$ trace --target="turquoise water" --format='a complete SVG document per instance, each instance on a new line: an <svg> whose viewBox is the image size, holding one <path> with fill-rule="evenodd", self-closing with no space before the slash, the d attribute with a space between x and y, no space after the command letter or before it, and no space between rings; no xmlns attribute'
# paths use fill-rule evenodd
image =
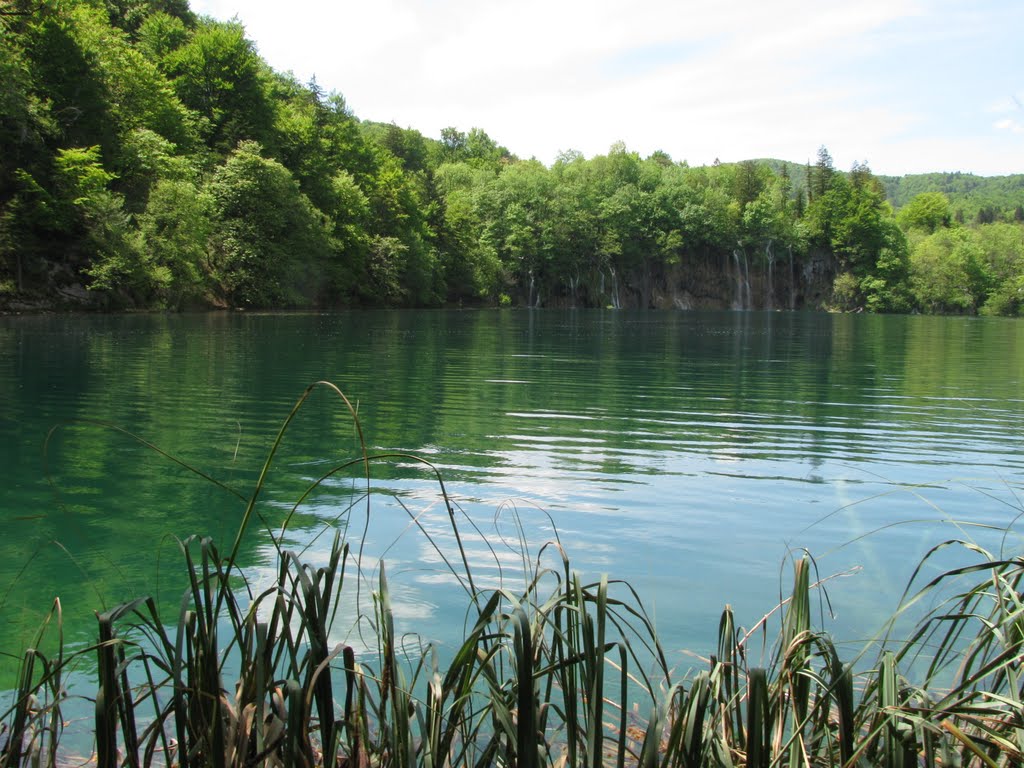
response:
<svg viewBox="0 0 1024 768"><path fill-rule="evenodd" d="M83 646L95 636L94 610L149 593L176 615L182 587L175 537L207 533L228 548L245 503L119 430L130 433L248 496L281 424L309 383L334 382L353 402L370 453L413 453L436 465L458 509L469 560L479 585L516 584L524 548L531 559L557 534L577 569L593 579L605 572L633 583L647 603L675 663L683 667L712 644L723 604L732 603L740 623L751 625L780 598L788 554L806 548L816 556L820 575L853 572L828 584L835 617L825 623L852 646L872 635L894 607L910 571L928 547L945 538L969 535L988 547L1021 550L1020 536L987 530L1012 524L1024 504L1024 323L997 319L721 312L506 311L0 317L0 613L0 649L23 647L54 599L60 597L68 643ZM359 467L325 479L291 519L284 540L316 560L328 548L330 527L342 527L362 550L364 583L371 585L378 557L386 562L400 626L447 645L460 634L467 603L443 560L457 555L436 478L407 458L373 463L369 519ZM351 417L339 398L323 387L312 394L285 436L257 511L274 532L300 495L319 477L361 452ZM253 585L267 578L271 534L256 526L246 535L241 556ZM357 605L336 630L351 642Z"/></svg>

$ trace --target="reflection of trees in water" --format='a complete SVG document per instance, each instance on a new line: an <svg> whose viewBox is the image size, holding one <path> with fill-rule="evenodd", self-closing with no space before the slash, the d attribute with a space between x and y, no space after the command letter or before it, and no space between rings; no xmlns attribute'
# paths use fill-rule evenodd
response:
<svg viewBox="0 0 1024 768"><path fill-rule="evenodd" d="M0 325L0 392L6 400L0 423L0 479L6 490L0 542L0 584L17 580L7 599L0 648L18 645L30 625L17 617L43 614L61 593L70 636L91 639L98 591L108 604L150 591L174 611L180 598L179 557L172 537L202 532L224 544L233 537L244 504L115 430L67 424L54 433L45 459L60 493L56 497L43 478L41 445L48 429L75 418L100 419L131 431L241 492L249 494L281 422L305 386L322 378L336 382L356 404L370 450L419 453L437 464L455 493L490 511L507 498L528 498L567 517L581 509L595 532L610 524L600 516L639 500L638 518L695 487L747 497L746 483L832 501L831 484L841 475L869 495L874 469L891 479L953 471L921 465L915 449L941 453L963 414L987 431L962 435L961 458L1008 439L1016 384L1024 377L1021 332L1012 324L963 319L767 313L703 313L455 311L280 315L225 314L186 316L10 318ZM275 528L314 479L360 452L351 420L332 397L317 392L299 413L274 462L259 509ZM313 531L361 492L360 473L357 469L332 478L300 511L293 530ZM378 488L420 502L428 482L421 469L399 462L374 466ZM242 562L258 564L269 538L255 528L243 543ZM404 511L379 525L410 525ZM964 392L990 402L964 405ZM407 551L400 559L414 565L419 555Z"/></svg>

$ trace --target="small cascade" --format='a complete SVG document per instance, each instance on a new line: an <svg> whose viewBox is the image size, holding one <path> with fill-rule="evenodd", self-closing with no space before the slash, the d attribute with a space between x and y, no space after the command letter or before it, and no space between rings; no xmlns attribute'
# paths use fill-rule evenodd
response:
<svg viewBox="0 0 1024 768"><path fill-rule="evenodd" d="M734 249L733 254L736 276L736 293L733 308L737 310L748 310L751 306L751 292L749 278L749 267L745 252L742 253L742 262L741 259L741 249Z"/></svg>
<svg viewBox="0 0 1024 768"><path fill-rule="evenodd" d="M619 293L619 287L617 279L617 274L614 268L610 268L613 286L613 290L611 299L612 301L612 307L616 309L620 309L621 305Z"/></svg>
<svg viewBox="0 0 1024 768"><path fill-rule="evenodd" d="M772 247L773 243L772 239L769 239L766 246L767 275L764 304L764 308L768 310L774 310L773 267L775 258Z"/></svg>
<svg viewBox="0 0 1024 768"><path fill-rule="evenodd" d="M534 305L533 290L534 292L534 275L531 269L528 274L529 276L529 280L527 302L527 307L533 307Z"/></svg>
<svg viewBox="0 0 1024 768"><path fill-rule="evenodd" d="M752 303L751 288L749 276L749 265L745 250L743 253L743 266L744 284L745 300L744 309L749 310L753 308Z"/></svg>
<svg viewBox="0 0 1024 768"><path fill-rule="evenodd" d="M732 307L735 311L743 309L742 300L742 274L740 269L739 256L738 250L734 249L733 254L733 258L735 274L735 295Z"/></svg>
<svg viewBox="0 0 1024 768"><path fill-rule="evenodd" d="M790 246L790 309L797 309L797 274L793 269L793 246Z"/></svg>

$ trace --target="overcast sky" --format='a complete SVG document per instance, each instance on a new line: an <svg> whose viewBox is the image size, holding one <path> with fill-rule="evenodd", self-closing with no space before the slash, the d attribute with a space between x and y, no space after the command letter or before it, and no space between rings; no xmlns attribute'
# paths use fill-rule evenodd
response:
<svg viewBox="0 0 1024 768"><path fill-rule="evenodd" d="M592 158L620 140L643 156L660 149L693 165L766 157L813 163L819 145L826 145L841 170L866 160L876 173L897 175L933 171L961 171L989 175L1024 172L1024 0L461 0L190 0L193 11L220 19L238 18L270 66L342 94L358 118L410 126L435 139L446 125L466 131L478 126L517 155L551 164L560 151L575 149Z"/></svg>

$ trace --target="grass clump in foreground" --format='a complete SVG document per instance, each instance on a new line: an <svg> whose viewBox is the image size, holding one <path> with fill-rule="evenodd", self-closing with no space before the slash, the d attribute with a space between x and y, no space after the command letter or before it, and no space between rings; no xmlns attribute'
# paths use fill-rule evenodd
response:
<svg viewBox="0 0 1024 768"><path fill-rule="evenodd" d="M445 561L466 588L469 611L465 638L444 663L429 645L410 655L396 635L385 567L379 567L371 614L355 619L372 639L369 650L331 643L331 627L348 608L360 560L337 530L326 563L315 568L278 544L274 583L256 592L244 581L235 561L271 465L289 424L315 386L328 386L355 413L340 391L324 383L309 387L285 422L261 473L230 551L223 553L210 539L192 538L180 543L189 582L173 624L158 613L153 599L140 598L98 615L98 643L81 653L94 654L99 677L95 695L95 752L88 762L103 766L503 766L751 766L1011 766L1024 760L1022 558L997 558L967 542L945 541L928 555L959 545L974 555L975 562L917 585L918 569L902 604L908 608L937 593L952 594L925 615L907 639L883 642L874 664L844 662L830 636L812 624L812 562L806 557L794 560L792 594L747 632L740 631L728 606L721 615L716 652L701 671L676 681L641 602L629 585L607 580L584 582L556 541L544 550L557 564L545 567L538 555L519 589L478 589L459 536L455 510L437 478L458 545L458 564ZM54 657L27 649L12 707L0 717L0 766L71 764L60 748L67 658L60 643ZM369 456L360 435L361 457L330 470L296 504L329 476L358 465L369 479L372 464L395 456ZM40 632L60 631L59 603ZM913 668L922 681L915 685L900 673Z"/></svg>

